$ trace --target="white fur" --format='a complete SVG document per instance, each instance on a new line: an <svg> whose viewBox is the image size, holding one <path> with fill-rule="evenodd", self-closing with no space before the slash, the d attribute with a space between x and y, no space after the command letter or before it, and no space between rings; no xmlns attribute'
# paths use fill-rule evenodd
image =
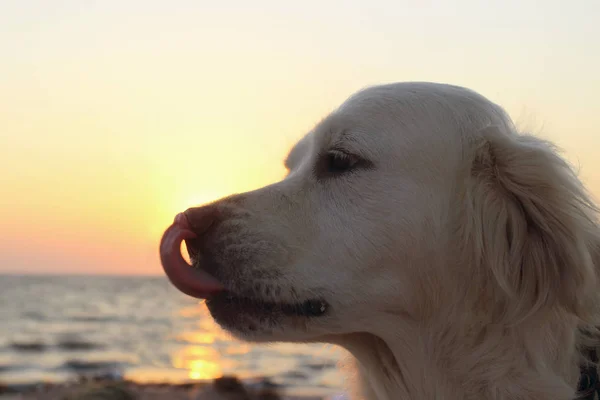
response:
<svg viewBox="0 0 600 400"><path fill-rule="evenodd" d="M216 320L235 335L253 341L330 342L344 347L354 356L360 377L355 399L381 400L436 399L542 399L567 400L574 399L584 330L595 338L599 315L598 286L600 241L595 208L575 174L549 143L517 131L503 110L483 97L462 87L427 83L402 83L369 88L356 94L309 132L287 156L288 176L281 182L214 203L229 213L218 234L227 242L219 256L228 288L272 301L291 302L320 297L328 302L327 314L316 318L280 317L266 321L241 314L234 324ZM320 159L334 147L368 160L368 166L349 173L317 179ZM258 325L258 330L246 330L247 323Z"/></svg>

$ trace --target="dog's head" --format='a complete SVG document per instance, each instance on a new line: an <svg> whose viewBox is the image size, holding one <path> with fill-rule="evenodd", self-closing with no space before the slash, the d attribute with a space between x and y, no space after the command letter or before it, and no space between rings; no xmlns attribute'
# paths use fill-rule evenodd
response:
<svg viewBox="0 0 600 400"><path fill-rule="evenodd" d="M549 145L532 137L518 135L501 109L476 93L453 86L422 83L409 83L373 87L354 95L307 134L290 152L285 163L290 173L280 182L251 192L234 195L202 207L189 209L169 228L162 241L163 265L172 282L187 294L203 298L216 321L237 336L256 341L312 341L353 332L375 332L392 319L426 321L444 312L485 315L491 319L515 321L534 312L560 308L582 318L592 302L596 275L593 263L598 235L592 207L575 175ZM194 268L183 262L178 247L185 238Z"/></svg>

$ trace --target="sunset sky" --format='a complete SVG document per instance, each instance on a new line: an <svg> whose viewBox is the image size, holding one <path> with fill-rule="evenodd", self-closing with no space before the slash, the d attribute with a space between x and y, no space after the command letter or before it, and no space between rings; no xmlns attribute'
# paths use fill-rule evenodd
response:
<svg viewBox="0 0 600 400"><path fill-rule="evenodd" d="M256 188L283 178L285 153L310 127L353 92L368 85L398 81L421 80L451 83L470 87L504 106L518 123L564 148L569 159L581 166L581 175L595 196L600 194L600 1L496 1L491 5L479 0L433 1L198 1L21 0L0 2L0 273L64 273L161 274L157 251L160 234L178 211L232 193Z"/></svg>

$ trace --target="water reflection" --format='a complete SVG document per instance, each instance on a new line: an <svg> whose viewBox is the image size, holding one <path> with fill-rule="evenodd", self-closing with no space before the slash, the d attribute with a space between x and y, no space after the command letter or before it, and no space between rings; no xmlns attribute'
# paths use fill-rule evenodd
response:
<svg viewBox="0 0 600 400"><path fill-rule="evenodd" d="M205 360L194 360L189 363L190 372L189 373L189 377L194 380L207 380L217 378L223 375L221 369L218 363L213 362Z"/></svg>
<svg viewBox="0 0 600 400"><path fill-rule="evenodd" d="M183 369L187 370L189 378L193 380L209 380L220 377L223 373L222 368L223 362L221 359L219 351L213 345L221 334L215 325L205 325L201 327L197 323L195 329L182 332L175 336L177 341L190 345L177 349L172 355L172 364L174 368ZM206 308L201 304L185 307L179 310L178 315L185 318L193 319L199 321L208 317Z"/></svg>
<svg viewBox="0 0 600 400"><path fill-rule="evenodd" d="M214 343L215 339L215 335L213 333L199 332L183 332L177 336L177 340L181 342L197 344L210 344Z"/></svg>
<svg viewBox="0 0 600 400"><path fill-rule="evenodd" d="M187 370L189 378L193 380L211 380L223 376L223 368L230 371L235 370L239 363L229 359L222 359L220 352L213 348L202 346L187 346L174 353L172 360L174 368L183 369ZM242 352L236 354L245 354ZM202 335L204 338L206 335Z"/></svg>

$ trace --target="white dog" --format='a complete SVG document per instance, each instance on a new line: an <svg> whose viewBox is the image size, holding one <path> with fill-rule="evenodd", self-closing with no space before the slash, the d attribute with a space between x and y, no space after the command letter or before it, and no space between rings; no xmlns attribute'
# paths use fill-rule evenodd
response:
<svg viewBox="0 0 600 400"><path fill-rule="evenodd" d="M237 336L250 341L327 342L343 346L355 357L361 379L356 398L375 400L438 399L538 399L572 400L576 395L584 346L594 345L599 315L600 234L595 208L576 175L548 142L518 133L503 110L483 97L462 87L427 83L401 83L370 88L357 93L315 127L292 149L285 163L290 173L281 182L247 193L232 196L203 207L192 208L179 215L163 237L161 255L165 271L174 285L189 295L207 299L206 303L216 322ZM185 238L195 269L185 263L178 249Z"/></svg>

